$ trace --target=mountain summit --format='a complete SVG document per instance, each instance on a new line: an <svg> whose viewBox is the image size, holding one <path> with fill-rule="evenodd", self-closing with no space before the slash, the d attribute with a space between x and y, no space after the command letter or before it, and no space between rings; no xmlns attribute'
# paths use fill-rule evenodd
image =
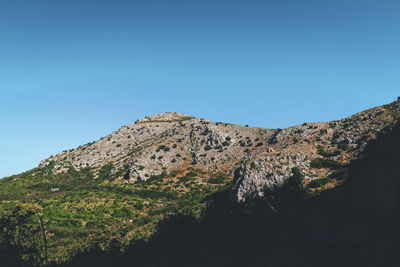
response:
<svg viewBox="0 0 400 267"><path fill-rule="evenodd" d="M105 168L110 169L109 177L113 177L113 183L133 183L146 180L153 176L181 172L191 166L208 173L223 173L234 178L233 195L239 202L248 197L262 196L263 188L281 184L291 173L293 168L299 168L305 175L306 180L310 182L319 177L325 176L332 171L312 163L314 159L325 157L333 161L346 163L359 156L366 144L380 133L393 127L400 120L400 100L393 103L361 112L347 118L330 122L306 123L282 129L256 128L211 121L174 112L168 112L152 115L136 121L134 125L124 126L115 132L96 141L48 158L40 163L39 169L50 165L53 173L63 173L72 169L77 170L90 169L96 179Z"/></svg>

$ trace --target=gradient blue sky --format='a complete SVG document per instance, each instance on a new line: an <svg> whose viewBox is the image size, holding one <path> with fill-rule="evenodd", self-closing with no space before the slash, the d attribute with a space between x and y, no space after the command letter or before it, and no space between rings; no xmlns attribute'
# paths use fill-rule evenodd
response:
<svg viewBox="0 0 400 267"><path fill-rule="evenodd" d="M329 1L316 0L212 1L175 1L59 0L43 1L1 0L0 8L0 177L22 172L36 166L43 158L97 139L146 115L167 111L176 111L213 120L271 128L279 128L308 121L322 121L338 119L367 108L393 101L400 93L400 1L339 0Z"/></svg>

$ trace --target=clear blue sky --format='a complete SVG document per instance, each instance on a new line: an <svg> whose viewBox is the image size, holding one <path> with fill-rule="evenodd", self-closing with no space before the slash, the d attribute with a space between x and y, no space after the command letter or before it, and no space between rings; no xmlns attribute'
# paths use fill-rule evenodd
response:
<svg viewBox="0 0 400 267"><path fill-rule="evenodd" d="M400 93L400 1L332 0L219 1L215 0L182 1L54 0L48 1L34 0L1 0L0 8L0 177L22 172L36 166L43 158L97 139L146 115L167 111L176 111L213 120L271 128L279 128L308 121L322 121L338 119L367 108L393 101Z"/></svg>

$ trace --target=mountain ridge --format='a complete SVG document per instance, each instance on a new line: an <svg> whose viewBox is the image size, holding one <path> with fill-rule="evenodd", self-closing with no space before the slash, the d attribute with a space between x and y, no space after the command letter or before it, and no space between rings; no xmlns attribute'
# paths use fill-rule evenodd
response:
<svg viewBox="0 0 400 267"><path fill-rule="evenodd" d="M207 172L221 172L234 177L237 199L242 201L250 189L253 196L261 196L263 188L282 183L289 176L293 167L299 167L310 180L321 175L321 171L310 167L311 161L322 154L329 155L331 159L346 163L355 158L362 152L363 147L381 131L391 127L400 119L399 100L392 103L362 111L343 119L327 122L305 123L281 129L273 129L242 126L226 123L215 122L175 112L167 112L151 115L137 120L135 124L124 126L99 140L56 155L44 160L39 165L40 169L54 162L53 172L65 172L72 168L79 170L86 168L94 169L95 178L102 167L109 164L113 165L112 175L117 175L116 179L125 182L145 181L152 176L181 170L193 165Z"/></svg>

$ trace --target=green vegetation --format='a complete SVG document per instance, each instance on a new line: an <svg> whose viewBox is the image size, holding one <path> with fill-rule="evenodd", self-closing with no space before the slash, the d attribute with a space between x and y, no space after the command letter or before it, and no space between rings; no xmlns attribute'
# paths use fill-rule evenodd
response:
<svg viewBox="0 0 400 267"><path fill-rule="evenodd" d="M342 168L346 166L344 163L331 159L319 158L314 158L316 159L312 160L310 166L313 168L324 168L337 169Z"/></svg>
<svg viewBox="0 0 400 267"><path fill-rule="evenodd" d="M222 144L222 146L229 146L230 145L229 141L224 141Z"/></svg>
<svg viewBox="0 0 400 267"><path fill-rule="evenodd" d="M229 180L229 176L228 176L224 174L220 173L215 175L214 175L210 178L208 179L209 183L214 184L224 184L227 180L228 178Z"/></svg>
<svg viewBox="0 0 400 267"><path fill-rule="evenodd" d="M309 184L308 182L308 187L311 188L315 188L320 187L330 182L332 180L329 178L320 178L318 179L312 180Z"/></svg>
<svg viewBox="0 0 400 267"><path fill-rule="evenodd" d="M332 157L337 155L341 153L341 150L338 149L331 152L326 151L321 145L319 145L317 146L318 154L324 157Z"/></svg>
<svg viewBox="0 0 400 267"><path fill-rule="evenodd" d="M213 148L209 145L207 145L204 147L204 151L205 149L207 151L212 149Z"/></svg>
<svg viewBox="0 0 400 267"><path fill-rule="evenodd" d="M226 189L229 183L230 177L222 174L207 174L193 168L186 173L177 172L152 176L146 181L139 181L134 184L125 184L123 179L117 179L122 170L118 170L110 163L98 170L98 178L94 179L93 170L87 169L77 171L72 168L66 173L55 174L50 171L54 165L41 169L36 169L17 175L0 180L0 223L8 218L14 228L10 228L15 234L15 215L16 207L21 207L21 216L34 207L42 214L44 227L47 233L47 241L48 257L50 262L63 262L67 260L78 251L82 251L96 246L104 250L109 250L116 241L121 249L134 242L141 240L147 240L156 230L156 224L167 216L178 213L199 217L207 204L207 198L213 193ZM44 263L43 243L40 238L40 224L37 215L31 214L26 217L27 227L27 234L36 236L35 243L26 242L22 245L8 239L7 244L11 243L17 258L33 264L33 261ZM6 242L0 232L0 246Z"/></svg>
<svg viewBox="0 0 400 267"><path fill-rule="evenodd" d="M157 150L157 152L161 150L166 151L164 152L170 151L170 148L169 147L164 145L160 145Z"/></svg>
<svg viewBox="0 0 400 267"><path fill-rule="evenodd" d="M329 176L331 178L335 178L340 180L345 179L347 179L349 176L348 172L348 168L344 167L340 168L339 168L333 171Z"/></svg>

